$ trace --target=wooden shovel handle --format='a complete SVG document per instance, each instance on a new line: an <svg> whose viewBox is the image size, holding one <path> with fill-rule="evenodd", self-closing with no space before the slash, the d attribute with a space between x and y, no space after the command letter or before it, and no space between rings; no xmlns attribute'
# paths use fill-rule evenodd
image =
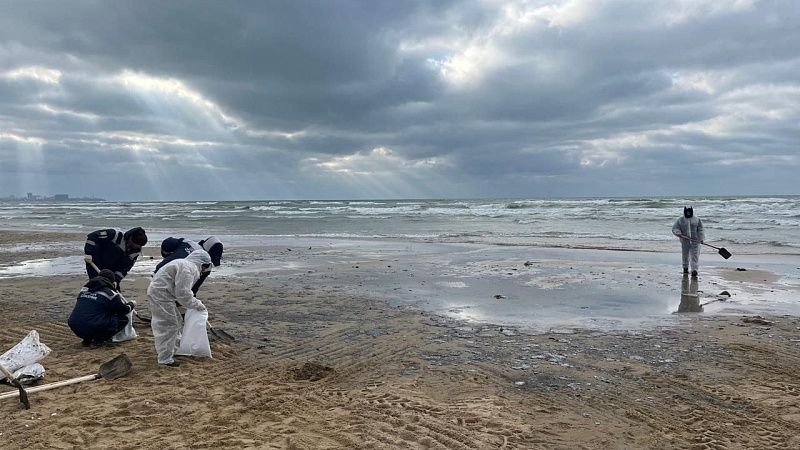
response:
<svg viewBox="0 0 800 450"><path fill-rule="evenodd" d="M79 383L85 381L91 381L102 377L98 374L93 374L66 380L47 384L26 389L27 393L39 392ZM0 395L0 399L2 399L19 396L17 392L8 392Z"/></svg>
<svg viewBox="0 0 800 450"><path fill-rule="evenodd" d="M84 259L86 263L90 265L93 269L99 273L101 271L98 267L93 261L90 255L86 255ZM116 291L117 295L119 295L123 302L126 303L131 303L118 291Z"/></svg>
<svg viewBox="0 0 800 450"><path fill-rule="evenodd" d="M89 264L95 271L99 273L101 271L100 270L97 265L93 262L93 259L91 255L85 255L84 258L85 263Z"/></svg>
<svg viewBox="0 0 800 450"><path fill-rule="evenodd" d="M10 384L14 379L14 378L13 374L0 364L0 371L8 380Z"/></svg>
<svg viewBox="0 0 800 450"><path fill-rule="evenodd" d="M697 240L691 239L686 236L682 235L678 235L678 237L689 241L694 243L698 243L715 249L720 250L720 248L704 242Z"/></svg>

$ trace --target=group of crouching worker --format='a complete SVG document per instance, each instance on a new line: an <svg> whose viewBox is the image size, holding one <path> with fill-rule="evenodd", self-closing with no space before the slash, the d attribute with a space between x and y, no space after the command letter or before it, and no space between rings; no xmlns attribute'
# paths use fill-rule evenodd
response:
<svg viewBox="0 0 800 450"><path fill-rule="evenodd" d="M120 284L134 264L147 242L146 231L139 226L124 232L113 229L99 230L88 234L84 249L87 273L89 280L81 289L74 308L68 319L68 324L74 333L81 338L84 346L97 346L109 343L113 337L126 328L136 305L134 301L127 300L120 292ZM147 291L147 296L152 317L151 324L159 364L176 368L180 364L174 358L183 321L180 308L206 311L206 307L196 296L200 287L211 271L212 266L220 266L224 245L214 236L198 242L180 238L166 238L161 245L162 261L158 264Z"/></svg>

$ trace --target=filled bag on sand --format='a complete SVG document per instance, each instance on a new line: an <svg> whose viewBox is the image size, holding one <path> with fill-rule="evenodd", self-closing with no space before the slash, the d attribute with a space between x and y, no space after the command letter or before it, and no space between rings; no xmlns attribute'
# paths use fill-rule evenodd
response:
<svg viewBox="0 0 800 450"><path fill-rule="evenodd" d="M138 335L134 328L132 324L133 320L133 310L127 314L128 322L125 328L120 331L112 337L112 342L122 342L134 339L138 337Z"/></svg>
<svg viewBox="0 0 800 450"><path fill-rule="evenodd" d="M39 361L49 354L51 350L48 346L40 342L37 330L32 330L26 337L12 348L0 356L0 364L10 372L13 372L21 368L35 363ZM6 378L0 374L0 380Z"/></svg>
<svg viewBox="0 0 800 450"><path fill-rule="evenodd" d="M22 384L31 384L43 378L45 371L44 367L39 363L34 363L21 368L12 373L14 377Z"/></svg>
<svg viewBox="0 0 800 450"><path fill-rule="evenodd" d="M188 309L184 319L184 326L181 334L180 345L175 354L182 355L202 357L211 357L211 350L206 329L208 318L208 312Z"/></svg>

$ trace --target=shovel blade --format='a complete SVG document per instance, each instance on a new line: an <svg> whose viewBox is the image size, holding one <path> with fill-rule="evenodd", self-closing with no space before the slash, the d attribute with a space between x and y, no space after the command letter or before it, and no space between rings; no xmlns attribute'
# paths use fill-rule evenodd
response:
<svg viewBox="0 0 800 450"><path fill-rule="evenodd" d="M23 387L18 380L14 380L12 384L18 388L19 392L19 401L23 406L25 410L30 409L30 404L27 393Z"/></svg>
<svg viewBox="0 0 800 450"><path fill-rule="evenodd" d="M109 380L114 380L128 375L132 370L132 363L124 352L116 357L100 366L99 375L103 378Z"/></svg>
<svg viewBox="0 0 800 450"><path fill-rule="evenodd" d="M235 342L235 338L224 330L220 329L214 328L209 325L209 329L214 337L224 342L230 343Z"/></svg>
<svg viewBox="0 0 800 450"><path fill-rule="evenodd" d="M732 255L731 253L724 248L720 248L718 253L725 259L729 259Z"/></svg>

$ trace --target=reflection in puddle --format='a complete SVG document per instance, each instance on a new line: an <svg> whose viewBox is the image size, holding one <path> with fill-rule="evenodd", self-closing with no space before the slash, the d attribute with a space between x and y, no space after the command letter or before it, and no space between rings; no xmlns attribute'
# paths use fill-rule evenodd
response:
<svg viewBox="0 0 800 450"><path fill-rule="evenodd" d="M681 313L694 312L703 312L703 306L700 304L698 292L698 277L691 277L687 274L684 274L682 279L681 288L681 295L679 307L677 312Z"/></svg>

